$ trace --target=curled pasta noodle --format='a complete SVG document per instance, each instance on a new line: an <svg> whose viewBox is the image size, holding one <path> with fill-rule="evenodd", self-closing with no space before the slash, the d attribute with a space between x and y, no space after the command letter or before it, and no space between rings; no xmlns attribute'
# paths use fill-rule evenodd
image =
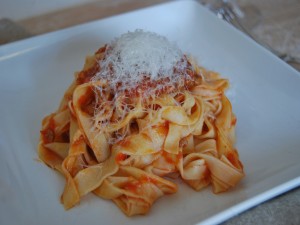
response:
<svg viewBox="0 0 300 225"><path fill-rule="evenodd" d="M104 199L111 200L127 215L146 214L157 199L165 195L177 193L178 186L171 180L180 177L188 185L198 191L211 184L214 193L224 192L233 187L244 177L243 166L239 159L238 153L235 147L235 132L236 118L232 111L231 103L225 95L225 91L229 86L228 80L221 78L217 73L208 71L198 65L193 61L187 58L187 65L184 69L189 75L192 80L185 80L185 85L176 89L167 87L158 93L145 97L141 93L128 90L117 92L109 86L111 81L103 79L98 80L92 79L101 69L98 62L104 60L107 46L103 46L92 56L87 58L83 71L75 74L75 79L66 92L57 111L44 118L42 126L38 148L39 157L50 167L60 172L66 179L65 187L61 197L61 201L66 209L74 207L84 195L92 193ZM149 86L161 85L160 81Z"/></svg>

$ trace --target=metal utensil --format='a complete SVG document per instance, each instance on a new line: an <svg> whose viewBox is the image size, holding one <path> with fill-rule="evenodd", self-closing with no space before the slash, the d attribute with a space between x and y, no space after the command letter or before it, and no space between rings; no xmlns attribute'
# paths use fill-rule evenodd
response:
<svg viewBox="0 0 300 225"><path fill-rule="evenodd" d="M300 65L300 59L292 56L288 54L284 54L276 50L266 43L264 43L253 36L249 30L241 23L238 15L237 14L236 5L233 6L229 1L223 0L219 0L221 1L215 1L215 4L210 4L208 5L210 10L214 12L219 18L224 20L243 32L253 39L256 42L266 48L277 56L284 61L290 64L295 64Z"/></svg>

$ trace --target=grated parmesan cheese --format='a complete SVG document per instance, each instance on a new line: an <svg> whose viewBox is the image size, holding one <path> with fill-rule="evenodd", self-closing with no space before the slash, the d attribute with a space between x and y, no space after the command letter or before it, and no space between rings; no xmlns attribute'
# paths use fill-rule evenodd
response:
<svg viewBox="0 0 300 225"><path fill-rule="evenodd" d="M146 91L147 94L152 94L158 90L162 90L165 86L172 87L177 86L184 83L184 79L186 79L185 72L187 61L183 54L176 45L171 43L164 37L152 32L146 32L142 30L136 30L133 32L129 32L122 35L110 43L106 49L104 58L99 61L100 70L93 78L94 81L101 80L107 80L110 87L115 93L118 92L133 89L141 85L147 80L151 82L162 81L157 83L155 88L151 87L152 88Z"/></svg>

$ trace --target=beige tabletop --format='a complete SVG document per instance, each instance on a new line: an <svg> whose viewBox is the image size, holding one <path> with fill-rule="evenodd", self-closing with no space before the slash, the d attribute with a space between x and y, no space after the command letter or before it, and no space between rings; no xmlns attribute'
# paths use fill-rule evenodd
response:
<svg viewBox="0 0 300 225"><path fill-rule="evenodd" d="M243 24L252 34L256 38L279 52L300 58L300 0L236 0L235 2L245 14L241 20ZM0 45L17 40L83 23L137 9L165 2L172 0L150 0L146 1L132 0L103 0L89 3L37 16L16 21L0 18ZM225 222L226 225L237 224L270 224L274 225L285 224L300 224L300 187L257 206ZM216 0L198 0L202 3L208 3ZM293 64L294 67L300 71L299 65Z"/></svg>

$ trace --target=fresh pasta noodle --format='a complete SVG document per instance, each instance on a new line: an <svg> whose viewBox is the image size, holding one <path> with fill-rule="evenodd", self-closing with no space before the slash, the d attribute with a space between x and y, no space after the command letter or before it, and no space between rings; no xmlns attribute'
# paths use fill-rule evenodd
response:
<svg viewBox="0 0 300 225"><path fill-rule="evenodd" d="M165 38L153 33L137 30L123 35L111 43L100 48L94 55L87 58L83 70L75 74L75 79L65 93L57 111L45 117L42 123L38 153L41 160L50 167L60 172L67 180L60 200L66 209L70 209L80 202L81 197L91 192L102 198L111 200L127 215L146 214L157 199L165 195L176 193L178 187L171 179L180 179L197 191L211 184L214 193L224 192L233 187L244 177L243 166L239 159L238 153L234 146L236 118L225 92L229 85L228 80L221 78L217 73L205 70L185 55Z"/></svg>

